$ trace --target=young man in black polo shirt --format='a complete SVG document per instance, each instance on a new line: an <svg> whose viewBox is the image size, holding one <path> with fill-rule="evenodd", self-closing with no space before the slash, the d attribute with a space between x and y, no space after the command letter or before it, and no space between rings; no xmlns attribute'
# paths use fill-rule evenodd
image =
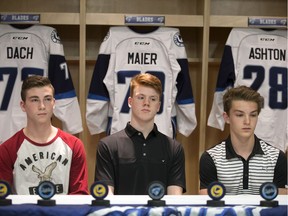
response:
<svg viewBox="0 0 288 216"><path fill-rule="evenodd" d="M226 140L203 153L200 160L200 194L207 194L207 189L208 185L215 181L223 183L226 189L226 194L232 195L245 194L259 194L260 185L266 182L274 182L279 189L280 194L286 194L285 184L287 184L287 159L284 153L278 149L270 145L257 137L254 133L260 111L263 104L263 97L257 92L246 86L240 86L228 90L223 97L224 112L223 116L226 122L230 127L230 135Z"/></svg>
<svg viewBox="0 0 288 216"><path fill-rule="evenodd" d="M143 195L147 194L147 190L150 183L154 181L161 181L166 187L166 191L168 195L180 195L186 191L185 172L185 159L182 145L174 139L172 139L158 131L154 119L160 108L161 103L162 89L161 81L155 76L147 73L137 75L132 78L130 85L130 96L128 100L129 107L131 108L131 121L127 123L126 128L102 139L99 143L97 153L95 175L95 181L103 181L108 185L110 194L127 195Z"/></svg>

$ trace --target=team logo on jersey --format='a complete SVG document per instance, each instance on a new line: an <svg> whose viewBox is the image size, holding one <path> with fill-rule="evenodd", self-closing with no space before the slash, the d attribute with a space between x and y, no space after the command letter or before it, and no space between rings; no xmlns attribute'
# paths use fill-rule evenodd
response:
<svg viewBox="0 0 288 216"><path fill-rule="evenodd" d="M51 34L51 40L55 43L59 43L60 45L61 41L60 38L56 30L54 29Z"/></svg>
<svg viewBox="0 0 288 216"><path fill-rule="evenodd" d="M180 47L184 47L183 39L182 38L179 32L178 32L174 34L173 39L173 40L176 45Z"/></svg>
<svg viewBox="0 0 288 216"><path fill-rule="evenodd" d="M108 195L109 189L108 191L108 186L105 184L101 182L95 182L91 185L90 190L90 194L96 199L103 199Z"/></svg>
<svg viewBox="0 0 288 216"><path fill-rule="evenodd" d="M276 198L278 194L278 189L276 185L274 183L270 182L265 182L267 183L263 183L260 188L260 191L259 191L262 198L264 198L266 200L270 201Z"/></svg>
<svg viewBox="0 0 288 216"><path fill-rule="evenodd" d="M157 182L153 182L149 185L148 189L148 193L149 197L153 199L154 200L160 200L165 194L165 188L163 184L163 183L156 181Z"/></svg>
<svg viewBox="0 0 288 216"><path fill-rule="evenodd" d="M211 183L208 187L208 193L209 197L213 199L214 200L218 200L222 199L225 195L226 191L225 187L222 183L218 182L215 182Z"/></svg>
<svg viewBox="0 0 288 216"><path fill-rule="evenodd" d="M32 166L32 170L38 174L38 179L41 181L39 182L46 181L50 181L52 180L51 175L52 175L52 171L56 168L57 164L57 162L52 162L51 164L46 167L44 171L42 171L34 165Z"/></svg>

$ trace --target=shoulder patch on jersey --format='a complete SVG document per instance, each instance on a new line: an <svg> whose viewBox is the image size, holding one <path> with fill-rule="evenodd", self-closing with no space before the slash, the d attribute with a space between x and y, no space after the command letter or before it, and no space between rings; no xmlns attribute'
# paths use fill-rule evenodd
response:
<svg viewBox="0 0 288 216"><path fill-rule="evenodd" d="M110 36L110 32L109 30L103 40L104 41L106 41Z"/></svg>
<svg viewBox="0 0 288 216"><path fill-rule="evenodd" d="M180 47L184 47L183 39L182 38L179 32L178 32L174 34L173 39L173 40L176 45Z"/></svg>
<svg viewBox="0 0 288 216"><path fill-rule="evenodd" d="M54 29L51 34L51 40L55 43L61 43L60 37L59 36L56 30Z"/></svg>

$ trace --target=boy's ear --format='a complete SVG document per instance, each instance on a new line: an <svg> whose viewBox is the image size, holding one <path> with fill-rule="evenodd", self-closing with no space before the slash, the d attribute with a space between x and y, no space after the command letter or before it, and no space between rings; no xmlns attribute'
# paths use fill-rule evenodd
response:
<svg viewBox="0 0 288 216"><path fill-rule="evenodd" d="M223 114L223 117L226 123L229 124L230 124L230 120L229 116L225 111Z"/></svg>
<svg viewBox="0 0 288 216"><path fill-rule="evenodd" d="M20 103L20 107L23 112L25 112L25 105L24 101L21 100Z"/></svg>
<svg viewBox="0 0 288 216"><path fill-rule="evenodd" d="M130 96L128 99L128 107L131 108L132 98Z"/></svg>

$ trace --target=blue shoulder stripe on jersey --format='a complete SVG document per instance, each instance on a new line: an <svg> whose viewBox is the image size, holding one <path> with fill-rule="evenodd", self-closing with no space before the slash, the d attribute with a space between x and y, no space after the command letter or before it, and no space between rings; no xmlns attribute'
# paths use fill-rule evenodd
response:
<svg viewBox="0 0 288 216"><path fill-rule="evenodd" d="M222 92L226 89L224 88L216 88L216 90L214 91L218 92Z"/></svg>
<svg viewBox="0 0 288 216"><path fill-rule="evenodd" d="M192 98L188 98L190 99L181 100L177 100L177 103L181 105L190 104L194 103L194 99Z"/></svg>
<svg viewBox="0 0 288 216"><path fill-rule="evenodd" d="M234 87L233 83L232 85L229 85L225 87L217 87L215 90L215 92L222 92L227 89L229 88L233 88Z"/></svg>
<svg viewBox="0 0 288 216"><path fill-rule="evenodd" d="M55 97L56 100L60 99L64 99L76 97L76 94L74 90L70 91L64 93L56 94Z"/></svg>
<svg viewBox="0 0 288 216"><path fill-rule="evenodd" d="M89 93L88 95L88 99L98 100L103 101L110 101L110 99L109 98L94 94Z"/></svg>

